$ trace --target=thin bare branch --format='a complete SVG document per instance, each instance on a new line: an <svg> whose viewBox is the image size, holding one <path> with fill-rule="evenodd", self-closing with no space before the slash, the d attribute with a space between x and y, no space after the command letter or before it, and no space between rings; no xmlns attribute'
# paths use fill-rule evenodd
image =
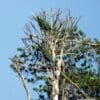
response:
<svg viewBox="0 0 100 100"><path fill-rule="evenodd" d="M31 98L28 86L25 80L23 75L22 74L20 70L19 64L16 64L19 62L13 62L14 66L15 69L22 82L22 83L27 95L27 100L31 100Z"/></svg>

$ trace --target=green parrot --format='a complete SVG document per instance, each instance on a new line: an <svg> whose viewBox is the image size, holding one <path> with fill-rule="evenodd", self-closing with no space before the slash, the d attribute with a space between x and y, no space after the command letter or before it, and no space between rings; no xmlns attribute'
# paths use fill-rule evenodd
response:
<svg viewBox="0 0 100 100"><path fill-rule="evenodd" d="M39 25L42 30L46 30L46 31L51 29L50 25L45 21L47 20L45 20L39 16L37 16L37 21Z"/></svg>
<svg viewBox="0 0 100 100"><path fill-rule="evenodd" d="M48 61L52 61L52 57L49 52L48 49L45 49L43 52L43 54L46 60L47 59Z"/></svg>

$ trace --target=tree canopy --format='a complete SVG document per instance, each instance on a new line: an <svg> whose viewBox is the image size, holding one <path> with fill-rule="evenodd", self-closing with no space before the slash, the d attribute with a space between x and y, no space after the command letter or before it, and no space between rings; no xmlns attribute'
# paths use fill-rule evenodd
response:
<svg viewBox="0 0 100 100"><path fill-rule="evenodd" d="M56 12L52 11L48 13L44 11L37 15L32 15L31 19L29 20L28 24L25 25L25 29L24 31L26 35L26 36L22 38L22 41L24 45L23 47L16 49L18 50L18 54L17 54L11 58L12 62L11 66L14 70L19 76L22 81L24 87L26 91L28 98L28 100L31 100L30 93L27 84L27 82L33 85L32 89L38 93L39 95L39 100L75 100L85 98L95 98L99 100L100 98L100 64L100 41L96 39L92 40L91 38L87 38L85 33L81 30L78 27L78 23L80 19L80 18L75 17L71 17L70 10L66 16L61 10L56 11ZM39 81L39 85L37 87L36 85ZM98 63L98 66L95 64Z"/></svg>

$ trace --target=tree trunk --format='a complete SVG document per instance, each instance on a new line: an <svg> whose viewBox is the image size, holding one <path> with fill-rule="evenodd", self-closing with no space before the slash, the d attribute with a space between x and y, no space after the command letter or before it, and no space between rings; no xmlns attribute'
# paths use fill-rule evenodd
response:
<svg viewBox="0 0 100 100"><path fill-rule="evenodd" d="M66 95L66 80L60 73L59 86L59 92L60 90L59 95L59 100L67 100ZM61 66L61 72L65 73L65 69L64 66Z"/></svg>
<svg viewBox="0 0 100 100"><path fill-rule="evenodd" d="M59 80L58 79L54 79L53 81L52 92L52 100L58 100L59 90Z"/></svg>
<svg viewBox="0 0 100 100"><path fill-rule="evenodd" d="M60 67L56 66L58 67L53 67L52 70L51 74L52 72L51 77L52 81L51 82L52 86L51 99L52 100L59 100L59 82L61 70L61 67L59 66ZM61 61L60 60L56 63L60 63L58 64L61 65Z"/></svg>

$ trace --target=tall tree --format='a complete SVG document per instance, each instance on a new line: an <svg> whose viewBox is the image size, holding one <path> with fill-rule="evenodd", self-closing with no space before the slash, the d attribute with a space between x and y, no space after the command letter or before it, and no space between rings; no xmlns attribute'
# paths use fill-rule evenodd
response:
<svg viewBox="0 0 100 100"><path fill-rule="evenodd" d="M80 19L80 17L78 18L72 17L69 11L68 15L63 14L59 9L57 12L51 11L51 14L44 11L40 13L40 14L36 16L32 15L32 17L29 21L29 23L25 25L25 30L26 37L22 38L22 40L25 46L17 49L20 53L11 58L12 62L11 67L15 70L13 71L17 72L22 82L27 94L28 100L32 100L31 99L27 83L28 82L33 84L33 90L41 94L39 96L40 100L67 100L73 99L77 100L79 98L89 98L91 97L91 93L87 91L91 91L93 90L90 85L90 84L94 84L94 89L96 89L95 86L96 85L100 83L100 78L98 77L97 76L96 72L92 66L94 63L92 62L96 60L96 56L100 54L100 41L97 42L92 40L89 38L87 38L82 30L79 30L77 25ZM35 86L37 82L40 82L39 86ZM98 92L100 92L99 89Z"/></svg>

